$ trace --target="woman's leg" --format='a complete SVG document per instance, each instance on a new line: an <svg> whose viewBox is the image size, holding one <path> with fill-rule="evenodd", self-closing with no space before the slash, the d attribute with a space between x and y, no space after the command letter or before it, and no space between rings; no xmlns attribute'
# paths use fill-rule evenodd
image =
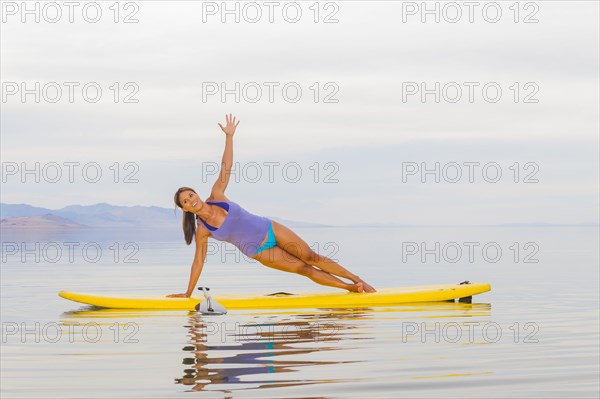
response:
<svg viewBox="0 0 600 399"><path fill-rule="evenodd" d="M266 266L279 270L299 274L307 277L319 284L344 289L355 292L362 292L363 288L362 283L351 284L346 283L332 275L316 268L289 254L279 247L277 246L264 250L257 254L254 258Z"/></svg>
<svg viewBox="0 0 600 399"><path fill-rule="evenodd" d="M273 230L277 243L277 245L292 256L297 258L310 265L314 265L325 272L344 278L346 278L356 283L362 283L364 288L365 292L376 292L374 288L365 282L358 276L355 275L328 257L318 254L311 249L306 242L290 229L282 224L273 221Z"/></svg>

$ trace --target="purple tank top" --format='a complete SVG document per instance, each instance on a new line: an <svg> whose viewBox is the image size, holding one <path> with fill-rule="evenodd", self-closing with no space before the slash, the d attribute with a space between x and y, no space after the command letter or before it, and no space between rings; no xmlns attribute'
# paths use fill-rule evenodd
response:
<svg viewBox="0 0 600 399"><path fill-rule="evenodd" d="M228 242L236 246L243 253L249 257L255 256L268 231L271 222L268 218L252 214L244 209L236 203L231 201L207 201L208 204L214 204L229 211L224 221L220 227L216 229L208 224L197 215L197 219L203 223L209 230L215 239Z"/></svg>

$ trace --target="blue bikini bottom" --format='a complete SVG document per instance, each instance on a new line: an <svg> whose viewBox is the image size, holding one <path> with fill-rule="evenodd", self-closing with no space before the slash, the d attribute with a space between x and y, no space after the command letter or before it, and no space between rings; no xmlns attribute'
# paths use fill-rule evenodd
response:
<svg viewBox="0 0 600 399"><path fill-rule="evenodd" d="M277 244L273 230L272 226L272 222L271 222L268 229L267 238L266 242L260 247L258 249L256 253L258 254L259 253L264 250L269 249L276 246Z"/></svg>

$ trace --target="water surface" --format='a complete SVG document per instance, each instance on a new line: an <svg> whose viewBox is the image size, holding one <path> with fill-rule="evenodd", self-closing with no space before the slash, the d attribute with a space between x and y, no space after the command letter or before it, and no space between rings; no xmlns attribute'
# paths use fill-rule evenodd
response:
<svg viewBox="0 0 600 399"><path fill-rule="evenodd" d="M296 309L288 311L230 311L227 316L211 317L185 311L133 311L98 309L66 301L55 294L61 290L138 295L164 295L185 290L194 249L185 245L177 232L89 231L85 233L3 233L1 280L2 340L2 398L49 397L55 398L170 397L183 393L204 398L234 397L243 398L266 397L297 398L346 397L492 398L513 397L565 398L598 396L599 355L598 314L598 228L314 228L294 229L316 250L333 258L376 287L454 283L466 280L491 282L493 291L475 297L472 304L454 303L414 304L395 307L356 309ZM317 291L325 289L302 277L270 269L236 254L233 247L213 244L200 280L218 293L269 293L279 291Z"/></svg>

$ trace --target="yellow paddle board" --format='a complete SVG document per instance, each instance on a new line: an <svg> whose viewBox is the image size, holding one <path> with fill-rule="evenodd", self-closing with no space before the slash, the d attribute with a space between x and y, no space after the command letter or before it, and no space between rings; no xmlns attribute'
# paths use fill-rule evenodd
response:
<svg viewBox="0 0 600 399"><path fill-rule="evenodd" d="M237 294L211 295L213 299L228 309L274 309L297 308L348 308L385 306L409 303L432 302L448 301L457 299L467 301L474 295L490 291L491 287L488 283L462 283L460 284L448 284L380 289L374 293L354 293L343 291L317 293L313 292L292 294L288 293L278 293L267 295ZM182 310L195 310L196 306L205 298L201 297L179 298L157 297L123 297L98 295L61 291L59 296L72 301L105 308L120 309Z"/></svg>

